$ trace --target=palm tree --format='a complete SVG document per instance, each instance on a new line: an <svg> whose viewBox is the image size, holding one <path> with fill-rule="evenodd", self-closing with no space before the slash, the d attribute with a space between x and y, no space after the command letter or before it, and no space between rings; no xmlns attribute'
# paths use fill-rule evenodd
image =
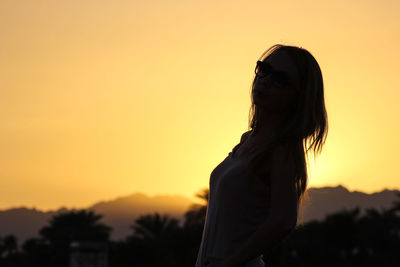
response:
<svg viewBox="0 0 400 267"><path fill-rule="evenodd" d="M168 215L161 216L157 212L153 215L145 215L140 217L136 220L134 225L129 227L134 230L134 236L142 240L157 241L165 237L171 236L179 227L179 220L172 218Z"/></svg>
<svg viewBox="0 0 400 267"><path fill-rule="evenodd" d="M42 228L39 232L41 236L49 241L53 244L64 243L68 241L76 240L99 241L108 241L112 228L103 224L98 222L104 215L95 215L93 211L80 210L76 212L73 211L60 214L53 217L50 221L50 225Z"/></svg>
<svg viewBox="0 0 400 267"><path fill-rule="evenodd" d="M209 189L205 188L201 192L196 194L195 196L203 201L204 203L203 205L199 204L192 204L187 212L185 212L184 217L185 217L184 228L188 229L192 229L194 227L203 226L205 222L206 213L208 205L209 195Z"/></svg>
<svg viewBox="0 0 400 267"><path fill-rule="evenodd" d="M179 220L172 218L168 215L161 216L156 212L155 214L145 215L139 217L130 228L134 231L133 235L128 237L127 240L131 247L139 248L140 249L132 252L133 262L139 262L134 265L142 263L145 266L179 266L179 264L181 253L180 247L181 243L181 230L179 226Z"/></svg>
<svg viewBox="0 0 400 267"><path fill-rule="evenodd" d="M112 228L103 224L98 222L103 216L94 214L94 212L92 211L81 210L76 212L75 211L63 213L55 216L50 220L50 225L42 228L39 233L44 241L49 243L50 253L52 257L48 260L55 266L68 266L70 248L70 244L74 241L101 241L108 242Z"/></svg>

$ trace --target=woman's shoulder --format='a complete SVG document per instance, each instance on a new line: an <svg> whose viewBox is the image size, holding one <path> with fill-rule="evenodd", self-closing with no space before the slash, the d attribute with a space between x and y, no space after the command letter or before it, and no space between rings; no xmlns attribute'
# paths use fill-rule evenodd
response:
<svg viewBox="0 0 400 267"><path fill-rule="evenodd" d="M251 131L252 130L249 130L245 132L241 135L240 143L244 142L248 137L250 135Z"/></svg>
<svg viewBox="0 0 400 267"><path fill-rule="evenodd" d="M247 131L242 134L240 140L240 142L234 146L231 152L231 153L235 153L235 152L239 147L240 146L243 144L248 137L251 132L251 130L249 131Z"/></svg>

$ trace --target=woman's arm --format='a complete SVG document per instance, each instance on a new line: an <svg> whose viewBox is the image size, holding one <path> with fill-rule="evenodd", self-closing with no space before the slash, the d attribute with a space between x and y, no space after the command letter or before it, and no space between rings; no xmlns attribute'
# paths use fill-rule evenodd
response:
<svg viewBox="0 0 400 267"><path fill-rule="evenodd" d="M246 241L243 245L226 258L222 264L225 267L234 267L242 265L272 248L277 244L296 226L297 220L297 197L295 183L295 167L293 157L283 145L279 145L273 152L270 178L271 194L270 216Z"/></svg>

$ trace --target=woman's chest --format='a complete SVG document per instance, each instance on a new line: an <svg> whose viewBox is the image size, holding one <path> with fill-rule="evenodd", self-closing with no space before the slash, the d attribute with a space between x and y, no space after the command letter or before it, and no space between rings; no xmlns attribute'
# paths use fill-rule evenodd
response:
<svg viewBox="0 0 400 267"><path fill-rule="evenodd" d="M249 179L247 172L246 173L247 163L233 158L232 159L230 154L226 159L213 170L210 179L210 196L212 200L217 199L221 202L225 202L230 203L235 200L242 201L242 202L246 199L250 201L250 199L255 198L259 195L264 195L268 186L265 181L258 179ZM266 172L265 175L269 175Z"/></svg>
<svg viewBox="0 0 400 267"><path fill-rule="evenodd" d="M232 158L230 153L227 158L216 167L212 172L210 178L210 191L216 192L222 188L227 191L233 188L243 186L245 182L244 172L246 167L243 162L240 162Z"/></svg>

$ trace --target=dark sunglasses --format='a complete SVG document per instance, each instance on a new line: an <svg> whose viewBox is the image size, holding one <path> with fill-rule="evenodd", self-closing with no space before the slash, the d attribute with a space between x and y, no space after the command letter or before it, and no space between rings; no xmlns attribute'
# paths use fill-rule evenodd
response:
<svg viewBox="0 0 400 267"><path fill-rule="evenodd" d="M266 63L262 61L257 61L257 64L255 69L255 73L257 77L264 77L270 74L271 74L271 77L272 81L280 87L284 87L288 85L292 86L294 88L298 91L300 91L300 87L298 83L296 83L292 80L290 78L287 72L274 70L269 63Z"/></svg>

